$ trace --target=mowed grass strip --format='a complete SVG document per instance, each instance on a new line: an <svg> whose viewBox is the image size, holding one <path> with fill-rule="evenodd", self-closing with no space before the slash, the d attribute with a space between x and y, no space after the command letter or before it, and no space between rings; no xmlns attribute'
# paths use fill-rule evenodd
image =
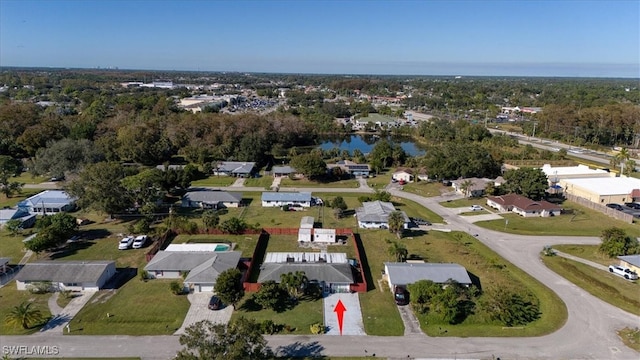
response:
<svg viewBox="0 0 640 360"><path fill-rule="evenodd" d="M413 193L425 197L432 197L439 196L445 193L453 191L453 188L444 186L439 182L419 181L403 185L403 191Z"/></svg>
<svg viewBox="0 0 640 360"><path fill-rule="evenodd" d="M558 274L586 291L602 300L633 314L640 315L640 284L636 281L628 281L620 277L578 262L557 256L543 256L542 259L546 266Z"/></svg>
<svg viewBox="0 0 640 360"><path fill-rule="evenodd" d="M20 326L10 326L5 323L6 316L17 306L26 301L33 302L32 308L39 310L44 319L50 318L51 314L48 307L48 300L52 294L33 294L28 291L19 291L17 290L15 281L11 281L0 289L0 334L5 335L25 335L32 334L38 331L46 322L37 325L30 329L24 329Z"/></svg>
<svg viewBox="0 0 640 360"><path fill-rule="evenodd" d="M158 279L151 280L144 282L137 277L130 280L120 288L116 290L99 290L70 323L73 335L166 335L174 333L182 324L190 305L186 295L174 295L170 292L169 285L172 280Z"/></svg>
<svg viewBox="0 0 640 360"><path fill-rule="evenodd" d="M341 180L333 181L326 181L328 182L310 180L305 178L303 179L291 179L287 177L282 178L280 185L281 191L285 191L287 187L294 188L300 187L303 188L309 187L332 188L358 188L359 184L358 180L354 179Z"/></svg>
<svg viewBox="0 0 640 360"><path fill-rule="evenodd" d="M635 224L630 224L617 220L597 211L589 209L566 200L562 206L565 209L574 209L579 211L575 215L569 214L564 214L559 216L547 217L532 217L526 218L512 213L500 215L505 219L476 222L475 224L484 228L509 233L527 235L537 235L542 236L547 235L570 236L601 236L602 231L607 228L616 227L622 228L629 236L636 237L640 237L640 228ZM509 221L505 228L505 220Z"/></svg>
<svg viewBox="0 0 640 360"><path fill-rule="evenodd" d="M559 244L553 246L553 249L588 260L607 266L612 264L616 264L620 261L616 258L612 258L600 251L599 250L599 245L567 245Z"/></svg>
<svg viewBox="0 0 640 360"><path fill-rule="evenodd" d="M235 177L227 176L217 176L213 175L215 176L210 176L204 179L197 180L192 182L191 185L193 187L201 186L224 187L232 185L236 179Z"/></svg>
<svg viewBox="0 0 640 360"><path fill-rule="evenodd" d="M630 328L626 328L622 329L617 332L619 336L625 344L627 346L639 352L640 352L640 329L636 327L635 329Z"/></svg>

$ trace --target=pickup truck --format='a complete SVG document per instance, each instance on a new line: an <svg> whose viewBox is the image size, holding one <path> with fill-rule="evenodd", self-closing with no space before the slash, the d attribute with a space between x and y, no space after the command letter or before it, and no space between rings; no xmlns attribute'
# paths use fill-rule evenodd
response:
<svg viewBox="0 0 640 360"><path fill-rule="evenodd" d="M610 265L608 269L612 273L620 276L628 280L637 280L639 275L628 268L617 265Z"/></svg>

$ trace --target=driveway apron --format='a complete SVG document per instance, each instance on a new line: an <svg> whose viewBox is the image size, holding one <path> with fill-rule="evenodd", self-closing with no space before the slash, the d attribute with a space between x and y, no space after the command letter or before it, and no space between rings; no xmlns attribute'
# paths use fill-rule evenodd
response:
<svg viewBox="0 0 640 360"><path fill-rule="evenodd" d="M339 327L337 314L334 309L339 300L341 301L345 309L346 309L343 314L343 322L342 335L366 335L364 328L358 293L334 293L328 295L323 299L324 307L324 323L327 329L326 335L340 335L340 331Z"/></svg>

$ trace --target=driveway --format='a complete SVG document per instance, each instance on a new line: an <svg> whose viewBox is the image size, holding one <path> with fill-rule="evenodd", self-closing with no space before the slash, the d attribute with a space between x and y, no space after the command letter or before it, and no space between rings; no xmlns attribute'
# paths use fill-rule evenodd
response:
<svg viewBox="0 0 640 360"><path fill-rule="evenodd" d="M402 320L404 325L404 336L413 335L424 335L420 327L419 322L409 304L404 306L397 306Z"/></svg>
<svg viewBox="0 0 640 360"><path fill-rule="evenodd" d="M340 335L337 317L337 315L334 309L339 299L346 310L343 314L343 328L342 335L366 335L364 328L358 293L333 293L335 294L330 294L323 299L324 311L324 323L327 329L326 335Z"/></svg>
<svg viewBox="0 0 640 360"><path fill-rule="evenodd" d="M215 324L227 324L231 317L233 310L233 306L227 305L223 308L219 310L208 310L208 304L210 299L213 294L208 292L203 293L192 293L187 296L191 305L181 327L173 335L179 335L184 334L186 328L191 325L199 321L206 320L210 321Z"/></svg>
<svg viewBox="0 0 640 360"><path fill-rule="evenodd" d="M80 292L73 292L73 298L67 305L65 308L60 308L57 304L57 299L60 293L53 293L48 302L48 304L52 317L46 325L40 330L39 334L45 335L56 334L61 334L64 332L67 325L73 318L84 306L91 298L96 293L93 291L84 291ZM74 328L69 328L72 333Z"/></svg>

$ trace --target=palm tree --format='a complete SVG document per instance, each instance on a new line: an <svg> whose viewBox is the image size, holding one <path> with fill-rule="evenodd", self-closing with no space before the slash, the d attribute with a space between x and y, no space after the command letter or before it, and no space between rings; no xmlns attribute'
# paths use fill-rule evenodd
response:
<svg viewBox="0 0 640 360"><path fill-rule="evenodd" d="M471 188L473 185L473 181L469 180L465 180L460 184L460 188L463 192L465 196L465 197L469 197L469 195Z"/></svg>
<svg viewBox="0 0 640 360"><path fill-rule="evenodd" d="M281 274L281 283L286 289L289 294L292 298L296 298L300 297L303 293L307 286L309 281L304 271L298 271L294 272L290 272L285 274Z"/></svg>
<svg viewBox="0 0 640 360"><path fill-rule="evenodd" d="M408 254L408 251L405 245L394 241L395 242L391 242L391 245L388 250L389 254L395 257L397 262L405 262L407 258Z"/></svg>
<svg viewBox="0 0 640 360"><path fill-rule="evenodd" d="M630 159L630 155L628 149L626 148L622 148L619 152L614 158L616 162L620 164L621 170L621 174L625 174L625 162L626 162Z"/></svg>
<svg viewBox="0 0 640 360"><path fill-rule="evenodd" d="M398 238L401 238L402 232L404 229L404 225L405 221L404 216L401 211L394 211L389 214L389 215L388 219L389 231L396 234Z"/></svg>
<svg viewBox="0 0 640 360"><path fill-rule="evenodd" d="M6 315L5 322L6 324L11 326L18 325L22 326L23 329L28 329L34 324L41 322L44 319L40 311L40 310L32 308L33 303L26 301L16 306Z"/></svg>

